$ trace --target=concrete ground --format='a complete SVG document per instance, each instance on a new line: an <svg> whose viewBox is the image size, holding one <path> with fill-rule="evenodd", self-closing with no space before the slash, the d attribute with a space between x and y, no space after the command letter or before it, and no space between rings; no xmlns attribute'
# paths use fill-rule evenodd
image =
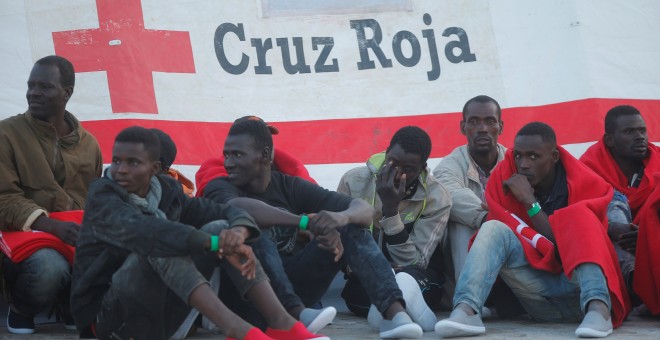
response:
<svg viewBox="0 0 660 340"><path fill-rule="evenodd" d="M525 318L510 320L502 320L495 318L485 320L487 333L479 339L508 339L517 338L540 339L565 339L576 338L574 334L577 324L541 324L533 322ZM325 306L334 305L339 312L333 324L326 327L320 332L336 340L369 339L379 339L377 330L370 327L365 319L354 316L347 309L340 296L343 280L339 274L323 302ZM660 318L645 318L637 316L630 316L626 322L611 335L607 339L627 339L631 340L648 339L660 339ZM6 308L0 311L0 319L2 323L0 330L0 339L77 339L77 333L65 330L63 324L57 323L43 317L38 318L37 332L29 336L8 334L5 323ZM214 334L201 330L188 339L224 339L224 336ZM433 332L424 333L424 339L435 339L440 338ZM438 319L446 318L449 312L441 312L437 314Z"/></svg>

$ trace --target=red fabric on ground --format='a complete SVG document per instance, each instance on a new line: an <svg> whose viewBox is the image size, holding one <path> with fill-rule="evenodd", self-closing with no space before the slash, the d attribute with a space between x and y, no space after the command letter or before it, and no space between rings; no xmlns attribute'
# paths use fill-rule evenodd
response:
<svg viewBox="0 0 660 340"><path fill-rule="evenodd" d="M653 314L660 315L660 202L660 186L656 186L652 192L647 198L647 203L640 208L634 221L639 227L638 239L636 251L636 256L635 269L633 283L635 293L639 296ZM656 173L654 179L656 183L660 183L660 173Z"/></svg>
<svg viewBox="0 0 660 340"><path fill-rule="evenodd" d="M511 148L507 152L505 158L492 173L486 189L486 198L489 209L489 219L498 219L512 228L521 242L527 258L531 266L537 269L558 273L562 271L569 277L576 266L585 263L594 263L600 266L607 280L612 304L612 320L615 327L619 327L630 310L630 304L615 251L607 234L607 207L613 196L613 191L610 185L558 145L561 161L566 171L569 195L567 207L557 210L550 216L549 220L559 253L561 257L561 263L555 257L554 247L549 247L540 238L536 248L515 230L520 223L511 214L515 215L529 225L531 221L524 206L516 200L512 193L505 195L501 183L517 172Z"/></svg>
<svg viewBox="0 0 660 340"><path fill-rule="evenodd" d="M45 248L50 248L54 249L64 256L70 263L73 263L75 248L65 243L56 236L49 233L37 231L13 231L11 232L4 232L0 233L0 248L7 257L14 263L20 263L38 250ZM77 211L56 212L50 213L49 217L60 221L73 222L78 224L82 224L83 210L75 210Z"/></svg>
<svg viewBox="0 0 660 340"><path fill-rule="evenodd" d="M202 197L205 186L212 180L218 177L227 176L226 170L224 167L224 157L211 158L204 161L195 175L197 187L196 197ZM273 161L274 168L285 174L302 178L316 184L316 182L309 174L303 163L291 155L279 149L275 148L274 160Z"/></svg>

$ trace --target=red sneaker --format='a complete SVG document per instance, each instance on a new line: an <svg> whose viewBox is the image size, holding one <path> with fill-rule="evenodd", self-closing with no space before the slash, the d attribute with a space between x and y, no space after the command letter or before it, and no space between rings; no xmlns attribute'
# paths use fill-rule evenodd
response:
<svg viewBox="0 0 660 340"><path fill-rule="evenodd" d="M303 340L307 339L324 340L330 340L330 338L324 335L311 333L300 321L297 321L291 329L287 331L268 328L267 329L265 334L270 337L277 340Z"/></svg>
<svg viewBox="0 0 660 340"><path fill-rule="evenodd" d="M270 337L262 332L259 328L256 327L252 327L254 328L251 328L243 339L244 340L272 340L274 339ZM233 338L227 337L226 340L238 340Z"/></svg>

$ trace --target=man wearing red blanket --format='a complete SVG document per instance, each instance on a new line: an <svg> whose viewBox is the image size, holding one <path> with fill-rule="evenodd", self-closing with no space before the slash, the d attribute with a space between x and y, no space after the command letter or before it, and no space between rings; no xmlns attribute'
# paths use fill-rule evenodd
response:
<svg viewBox="0 0 660 340"><path fill-rule="evenodd" d="M652 314L660 314L660 265L657 260L660 256L660 223L658 223L658 205L660 205L660 191L657 176L660 176L660 148L649 142L645 122L638 110L631 106L617 106L608 111L605 120L605 133L602 139L587 150L580 160L600 175L617 190L627 196L632 214L615 209L608 210L609 224L609 233L619 256L619 261L631 296L640 297ZM650 259L656 259L655 267Z"/></svg>
<svg viewBox="0 0 660 340"><path fill-rule="evenodd" d="M0 121L0 228L3 232L3 240L9 245L18 238L35 237L29 243L32 253L20 252L21 247L7 253L3 260L3 277L10 287L10 308L7 319L7 329L13 334L28 334L34 332L34 315L51 307L57 298L59 307L68 315L68 294L71 277L70 264L64 257L71 254L70 245L74 245L78 236L80 216L76 222L58 220L51 212L82 211L87 195L87 189L91 181L101 175L102 165L101 151L95 138L83 128L75 116L66 110L66 106L74 90L75 76L73 65L67 60L58 56L48 56L36 61L27 81L27 94L28 110L24 113ZM58 246L44 246L37 249L32 241L43 241L46 237ZM75 328L70 319L67 328Z"/></svg>
<svg viewBox="0 0 660 340"><path fill-rule="evenodd" d="M483 224L473 243L458 282L454 299L454 309L449 318L438 322L434 330L444 337L475 335L486 333L480 315L483 304L498 274L512 290L532 319L544 322L582 322L575 332L578 337L604 337L612 333L613 326L619 326L629 311L630 307L613 247L607 236L606 210L613 196L613 188L557 144L556 137L551 127L543 123L535 122L523 127L516 136L513 149L509 150L501 164L492 173L485 193L489 210L489 221Z"/></svg>

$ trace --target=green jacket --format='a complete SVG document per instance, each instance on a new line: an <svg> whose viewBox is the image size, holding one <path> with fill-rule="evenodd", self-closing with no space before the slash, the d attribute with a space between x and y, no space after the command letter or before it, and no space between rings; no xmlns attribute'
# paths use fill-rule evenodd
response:
<svg viewBox="0 0 660 340"><path fill-rule="evenodd" d="M101 151L96 139L83 128L75 117L67 111L64 118L73 126L73 131L68 136L58 137L55 128L52 124L36 119L28 112L0 121L0 230L29 230L33 222L43 213L83 209L89 184L95 178L101 176L102 166L102 158Z"/></svg>
<svg viewBox="0 0 660 340"><path fill-rule="evenodd" d="M388 235L395 235L404 230L404 224L414 223L408 238L404 243L393 245L387 243L387 249L392 259L396 264L404 266L417 265L426 268L432 255L438 244L444 236L451 206L451 199L448 192L437 179L430 174L428 168L423 171L419 177L420 184L412 198L400 202L398 208L398 215L383 219L382 214L382 203L376 192L376 176L385 159L385 152L371 156L366 166L353 169L344 174L338 187L337 191L355 198L360 198L366 201L375 208L375 215L373 221L373 226L381 229Z"/></svg>

